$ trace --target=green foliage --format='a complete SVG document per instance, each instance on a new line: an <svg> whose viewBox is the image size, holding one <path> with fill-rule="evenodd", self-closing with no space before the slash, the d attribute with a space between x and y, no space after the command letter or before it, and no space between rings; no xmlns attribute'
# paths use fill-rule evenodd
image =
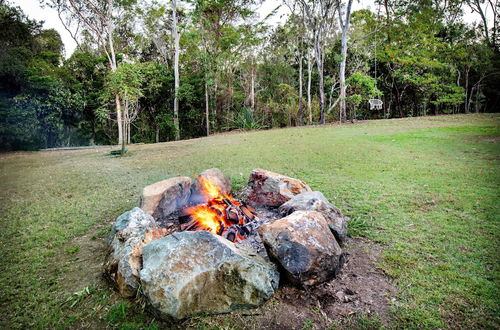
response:
<svg viewBox="0 0 500 330"><path fill-rule="evenodd" d="M355 117L362 117L366 118L369 115L366 110L367 106L359 107L362 103L366 104L368 100L376 97L380 97L382 93L376 86L376 80L369 76L360 72L356 72L349 77L346 81L347 89L347 96L346 100L349 106L354 109L355 113Z"/></svg>
<svg viewBox="0 0 500 330"><path fill-rule="evenodd" d="M170 6L156 1L150 2L130 0L113 2L121 14L115 17L113 38L118 67L112 72L107 55L86 30L80 34L80 48L63 61L64 47L56 31L43 29L41 23L27 19L20 9L4 4L0 5L0 39L5 46L0 54L0 140L2 149L34 149L60 146L117 143L116 93L120 96L122 109L127 108L132 113L131 142L169 141L175 138L173 115L174 88ZM197 0L178 10L181 35L179 106L180 138L194 138L207 134L207 119L210 133L234 128L253 129L265 127L284 127L319 122L318 69L299 12L293 13L281 24L270 26L259 20L253 10L258 3L252 0ZM445 3L426 1L388 1L388 15L363 9L353 13L346 67L347 89L346 101L351 119L373 119L477 111L495 111L500 97L499 51L481 36L479 30L463 22L461 9L456 0ZM339 119L339 86L340 40L333 31L323 44L327 121ZM371 98L382 98L384 103L383 110L369 110L367 100ZM311 96L309 110L307 99L308 64L310 64ZM302 95L299 95L299 74L302 67ZM251 119L247 108L253 108Z"/></svg>
<svg viewBox="0 0 500 330"><path fill-rule="evenodd" d="M0 4L0 23L2 32L0 38L5 46L4 50L0 55L0 124L0 149L36 149L57 146L85 139L82 135L72 132L71 127L77 126L79 118L78 113L83 104L82 95L71 89L59 75L60 70L59 66L63 50L62 41L55 30L41 30L39 24L26 18L18 8L10 7L5 4Z"/></svg>
<svg viewBox="0 0 500 330"><path fill-rule="evenodd" d="M259 120L255 119L254 112L251 108L244 107L238 112L237 112L233 120L233 127L244 130L256 130L261 129L265 127Z"/></svg>
<svg viewBox="0 0 500 330"><path fill-rule="evenodd" d="M108 76L107 91L113 98L116 93L120 95L124 98L137 102L138 99L143 96L143 84L145 79L144 66L142 63L122 63L115 72L110 72ZM154 86L147 86L150 88L154 88Z"/></svg>

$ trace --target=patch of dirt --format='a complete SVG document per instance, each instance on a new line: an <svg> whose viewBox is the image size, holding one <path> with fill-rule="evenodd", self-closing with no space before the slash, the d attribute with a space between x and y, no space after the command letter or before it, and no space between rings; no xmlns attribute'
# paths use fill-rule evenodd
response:
<svg viewBox="0 0 500 330"><path fill-rule="evenodd" d="M468 135L465 137L476 142L481 142L491 144L498 144L500 141L500 135L496 134L482 134L478 135Z"/></svg>
<svg viewBox="0 0 500 330"><path fill-rule="evenodd" d="M77 236L66 244L66 252L55 262L72 271L64 272L64 280L62 284L62 289L66 292L75 292L88 286L93 287L101 287L104 282L102 276L103 271L102 264L106 253L107 245L107 235L100 234L101 229L103 231L109 229L113 220L110 219L99 225L94 232L90 232L82 236ZM79 249L72 253L67 251L73 248Z"/></svg>
<svg viewBox="0 0 500 330"><path fill-rule="evenodd" d="M415 210L420 213L426 213L431 211L432 209L441 204L448 203L452 205L456 200L452 197L444 198L440 198L438 194L427 192L424 195L414 196L411 200Z"/></svg>
<svg viewBox="0 0 500 330"><path fill-rule="evenodd" d="M122 299L119 294L114 291L110 283L105 280L103 276L103 263L107 250L107 246L108 232L114 219L106 219L83 236L77 236L66 244L61 254L54 260L54 264L63 269L60 280L60 294L66 302L62 308L66 310L66 315L70 317L77 317L78 321L74 324L74 328L96 329L110 327L104 318L110 307ZM74 307L70 306L87 287L91 291L89 296L84 295ZM99 301L99 297L106 297L105 300ZM77 252L67 252L77 248Z"/></svg>
<svg viewBox="0 0 500 330"><path fill-rule="evenodd" d="M387 313L391 301L395 301L396 289L388 277L383 274L381 270L376 267L376 263L381 253L382 249L380 245L364 239L349 239L344 248L346 255L346 262L337 278L308 290L303 290L288 284L281 285L272 299L258 309L235 313L229 317L237 328L252 329L300 329L304 327L323 329L334 324L341 325L350 318L358 316L375 316L384 324L388 323ZM212 325L220 323L227 324L229 320L227 314L204 319L205 325ZM189 321L187 326L197 326Z"/></svg>
<svg viewBox="0 0 500 330"><path fill-rule="evenodd" d="M388 322L386 314L397 292L394 286L376 265L382 249L380 245L365 239L348 239L343 248L346 255L345 263L337 278L308 290L300 289L288 283L282 283L273 298L257 309L191 319L173 323L156 320L161 327L185 329L190 328L229 326L229 328L248 329L321 329L334 325L345 325L353 316L375 316L384 324ZM102 274L102 263L105 257L107 235L102 234L103 229L110 227L112 220L100 224L94 232L76 238L68 243L68 247L79 246L78 252L67 253L58 260L67 271L63 272L62 287L63 294L67 296L88 286L109 293L107 306L97 306L91 301L79 305L79 309L94 309L90 316L80 319L78 327L91 328L107 326L103 318L110 306L122 299L111 288L111 284L104 280ZM151 314L151 322L155 317Z"/></svg>

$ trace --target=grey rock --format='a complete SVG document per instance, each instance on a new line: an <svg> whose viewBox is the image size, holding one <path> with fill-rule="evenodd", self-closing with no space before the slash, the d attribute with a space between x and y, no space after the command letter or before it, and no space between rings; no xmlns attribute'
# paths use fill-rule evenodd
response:
<svg viewBox="0 0 500 330"><path fill-rule="evenodd" d="M197 177L191 189L191 202L195 204L205 203L210 197L204 194L201 188L201 180L207 180L212 183L218 188L221 193L226 194L230 194L231 192L232 186L231 182L227 176L223 172L216 168L212 168L204 171Z"/></svg>
<svg viewBox="0 0 500 330"><path fill-rule="evenodd" d="M311 191L310 187L302 181L269 171L260 169L254 169L251 173L245 192L249 201L259 204L268 206L277 207L290 200L293 196L307 191Z"/></svg>
<svg viewBox="0 0 500 330"><path fill-rule="evenodd" d="M128 297L135 295L139 281L139 273L141 265L141 250L143 245L143 241L149 233L156 227L155 220L141 209L137 207L118 217L112 227L108 242L108 252L105 259L104 266L105 273L110 280L114 282L118 290L123 296Z"/></svg>
<svg viewBox="0 0 500 330"><path fill-rule="evenodd" d="M188 177L176 177L157 182L144 188L140 200L139 205L146 213L151 215L156 219L161 219L165 218L172 213L185 207L191 194L191 190L192 180Z"/></svg>
<svg viewBox="0 0 500 330"><path fill-rule="evenodd" d="M303 210L317 211L324 215L332 232L340 243L343 243L347 237L347 223L349 218L343 215L340 210L329 202L321 192L317 191L310 192L304 192L294 196L288 201L279 207L279 211L284 217L296 211Z"/></svg>
<svg viewBox="0 0 500 330"><path fill-rule="evenodd" d="M206 231L196 232L179 232L152 242L143 247L143 268L140 273L142 288L151 305L159 311L162 316L167 316L179 319L202 313L210 314L231 312L235 310L256 307L272 296L279 283L279 274L274 265L265 261L253 252L237 246L230 241Z"/></svg>
<svg viewBox="0 0 500 330"><path fill-rule="evenodd" d="M326 219L321 213L314 211L297 211L288 216L272 223L264 224L259 228L259 232L271 258L277 261L282 267L289 280L299 285L309 286L324 282L335 276L339 271L343 261L342 251L335 238L329 229Z"/></svg>

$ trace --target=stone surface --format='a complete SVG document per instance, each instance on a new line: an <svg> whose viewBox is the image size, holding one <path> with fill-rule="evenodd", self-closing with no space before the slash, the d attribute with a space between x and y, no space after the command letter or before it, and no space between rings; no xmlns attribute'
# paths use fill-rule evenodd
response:
<svg viewBox="0 0 500 330"><path fill-rule="evenodd" d="M269 206L277 207L290 200L293 196L304 192L311 191L310 187L302 181L269 171L260 169L256 169L251 172L246 190L247 199L252 202Z"/></svg>
<svg viewBox="0 0 500 330"><path fill-rule="evenodd" d="M232 187L231 182L227 176L223 172L216 168L212 168L201 172L199 176L195 180L191 190L191 202L197 204L201 203L205 203L208 199L206 195L201 191L201 185L200 180L204 179L216 185L221 192L226 194L230 194Z"/></svg>
<svg viewBox="0 0 500 330"><path fill-rule="evenodd" d="M326 219L321 213L314 211L297 211L288 216L272 223L261 225L259 232L271 258L280 264L288 277L293 283L309 286L329 280L337 274L343 261L341 249L330 230Z"/></svg>
<svg viewBox="0 0 500 330"><path fill-rule="evenodd" d="M141 251L143 244L143 240L147 237L158 237L158 234L147 234L150 232L155 232L155 220L141 209L137 207L118 217L112 227L110 236L108 242L109 246L104 265L105 274L115 283L117 288L122 295L126 297L134 296L139 282L138 278L141 265Z"/></svg>
<svg viewBox="0 0 500 330"><path fill-rule="evenodd" d="M296 211L304 210L317 211L323 215L327 221L329 226L336 238L338 242L343 243L347 237L347 225L348 217L344 216L340 210L329 202L321 192L317 191L306 192L296 195L291 199L279 207L279 211L281 215L286 216Z"/></svg>
<svg viewBox="0 0 500 330"><path fill-rule="evenodd" d="M221 237L205 231L196 232L179 232L149 243L143 247L143 268L140 273L142 288L151 305L159 311L161 315L180 319L193 315L204 313L225 313L239 309L257 307L272 296L279 283L279 274L274 265L265 261L251 251L241 248Z"/></svg>
<svg viewBox="0 0 500 330"><path fill-rule="evenodd" d="M184 207L187 203L191 194L191 190L192 180L188 177L176 177L157 182L144 188L140 200L140 208L144 210L147 214L151 215L156 219L161 219L166 217L172 213Z"/></svg>

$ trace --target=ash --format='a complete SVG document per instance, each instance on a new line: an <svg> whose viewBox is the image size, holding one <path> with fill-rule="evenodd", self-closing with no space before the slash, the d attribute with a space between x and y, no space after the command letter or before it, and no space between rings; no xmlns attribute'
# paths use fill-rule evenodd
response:
<svg viewBox="0 0 500 330"><path fill-rule="evenodd" d="M249 226L249 234L246 239L240 241L235 243L236 245L241 246L254 251L266 260L270 261L268 256L264 245L258 233L258 228L263 224L267 223L271 223L281 218L281 217L277 209L273 209L262 206L256 205L252 205L256 211L257 215L254 220L244 226Z"/></svg>

